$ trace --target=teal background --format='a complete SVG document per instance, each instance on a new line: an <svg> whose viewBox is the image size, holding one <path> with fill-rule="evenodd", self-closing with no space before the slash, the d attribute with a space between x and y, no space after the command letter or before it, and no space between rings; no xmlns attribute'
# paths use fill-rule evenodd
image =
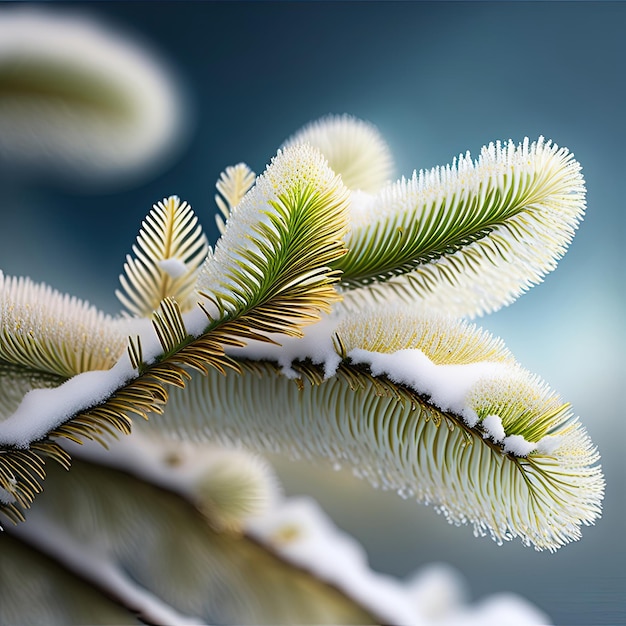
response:
<svg viewBox="0 0 626 626"><path fill-rule="evenodd" d="M499 547L487 539L474 539L469 528L451 528L431 510L387 493L376 492L347 475L280 462L288 493L313 493L339 525L365 544L373 569L402 576L435 559L452 563L467 576L472 597L505 590L519 592L548 613L557 624L626 624L625 484L623 391L626 381L624 366L623 252L624 226L626 59L626 4L619 2L230 2L126 2L45 6L50 10L83 11L138 38L173 65L188 92L194 132L185 149L171 158L169 168L124 189L77 190L28 178L0 177L2 228L0 267L8 274L24 274L86 299L113 314L120 309L113 294L124 258L151 203L173 193L190 202L214 240L214 182L226 166L243 160L260 173L281 142L304 123L328 113L349 113L377 124L396 155L397 175L446 163L468 148L475 155L489 140L545 136L573 151L582 165L588 188L588 213L569 251L553 274L511 306L478 321L503 339L524 365L542 376L571 402L602 453L607 482L605 514L596 526L584 530L583 540L553 554L537 553L514 542Z"/></svg>

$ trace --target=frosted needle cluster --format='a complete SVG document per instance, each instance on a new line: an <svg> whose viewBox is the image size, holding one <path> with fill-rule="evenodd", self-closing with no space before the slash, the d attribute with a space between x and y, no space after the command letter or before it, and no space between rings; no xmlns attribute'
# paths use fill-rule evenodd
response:
<svg viewBox="0 0 626 626"><path fill-rule="evenodd" d="M11 519L19 522L43 485L47 454L68 465L72 456L59 445L65 439L103 439L111 433L130 431L144 416L147 430L194 441L247 448L342 466L375 485L432 505L453 524L466 524L499 542L516 537L539 550L554 550L580 537L582 528L600 517L604 486L598 453L569 404L543 381L520 365L500 340L464 320L506 306L552 270L566 250L585 211L585 188L580 166L568 150L544 139L489 143L474 160L468 152L446 165L390 183L394 167L389 147L373 125L346 115L323 117L289 138L259 177L243 162L226 169L218 179L216 199L221 237L211 250L193 208L174 195L157 203L148 214L124 266L117 295L126 311L114 320L23 279L3 279L4 298L0 321L0 359L15 380L14 396L29 389L21 403L8 399L0 433L0 509ZM250 484L226 466L198 487L208 502L232 503L234 520L246 501L224 493L223 485ZM57 303L49 311L40 307L45 299ZM66 326L64 306L76 322ZM231 513L223 514L221 524L230 526ZM41 373L57 377L42 382Z"/></svg>

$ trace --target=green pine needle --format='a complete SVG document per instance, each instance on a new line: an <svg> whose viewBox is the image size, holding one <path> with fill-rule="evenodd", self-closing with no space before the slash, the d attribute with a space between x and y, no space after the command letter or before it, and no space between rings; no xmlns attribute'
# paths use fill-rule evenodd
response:
<svg viewBox="0 0 626 626"><path fill-rule="evenodd" d="M199 274L197 288L217 309L215 318L246 316L246 321L256 330L263 333L299 334L301 326L318 320L320 311L330 311L330 304L339 299L333 285L339 281L339 274L328 267L346 252L342 240L347 228L347 190L329 168L319 153L310 147L296 146L278 154L261 177L232 213L223 236L217 243L214 254L207 259Z"/></svg>

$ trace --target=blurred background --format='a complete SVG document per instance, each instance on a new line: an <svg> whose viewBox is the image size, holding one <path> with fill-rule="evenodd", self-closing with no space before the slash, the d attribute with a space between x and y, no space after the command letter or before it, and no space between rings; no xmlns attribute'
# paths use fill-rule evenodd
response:
<svg viewBox="0 0 626 626"><path fill-rule="evenodd" d="M84 15L133 41L164 67L177 94L176 111L185 119L176 141L162 144L160 156L128 176L80 179L80 165L69 178L43 167L20 168L5 147L0 176L3 244L0 248L0 268L8 275L25 275L82 298L115 315L121 308L114 295L124 260L151 205L173 193L192 204L211 239L216 240L214 184L223 168L243 160L259 174L282 142L305 123L329 113L349 113L377 125L395 152L398 176L448 162L467 149L475 155L489 141L545 136L570 149L582 165L588 189L588 213L559 268L514 304L478 322L504 340L523 365L542 376L572 404L600 450L607 481L604 516L596 526L584 530L582 540L553 554L538 553L515 542L501 546L472 536L471 529L450 527L430 509L374 489L341 472L273 459L288 493L314 495L336 523L365 545L373 569L402 577L430 561L450 562L467 577L473 598L497 591L515 591L541 607L558 624L626 624L626 548L624 538L626 464L622 448L626 433L621 394L626 381L624 362L624 199L626 124L624 120L626 44L626 3L614 2L127 2L84 4L45 4L38 8L51 14ZM0 19L11 12L36 4L2 5Z"/></svg>

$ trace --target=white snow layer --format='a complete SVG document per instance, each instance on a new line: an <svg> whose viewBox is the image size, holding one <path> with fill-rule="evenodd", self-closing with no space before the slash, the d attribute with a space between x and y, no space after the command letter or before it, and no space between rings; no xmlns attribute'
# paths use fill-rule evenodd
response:
<svg viewBox="0 0 626 626"><path fill-rule="evenodd" d="M104 401L133 377L133 372L127 357L123 357L111 370L88 371L73 377L58 387L51 389L34 389L26 394L15 412L0 424L0 444L13 445L26 449L30 443L42 438L76 413L94 406Z"/></svg>
<svg viewBox="0 0 626 626"><path fill-rule="evenodd" d="M435 364L424 353L417 349L406 349L387 354L355 348L348 353L348 357L356 364L367 364L374 376L384 375L394 383L406 385L420 394L429 396L431 402L441 410L451 412L462 417L467 425L472 428L478 425L479 417L466 401L470 392L480 380L515 375L515 370L509 364L485 361L460 365ZM560 443L560 437L547 436L536 442L529 442L521 435L506 436L500 416L490 414L479 424L484 430L484 436L504 445L504 452L523 457L538 449L543 453L550 454L555 451Z"/></svg>
<svg viewBox="0 0 626 626"><path fill-rule="evenodd" d="M393 577L375 572L370 569L365 551L355 539L336 528L314 500L309 498L290 498L265 515L248 521L247 530L252 536L275 551L284 559L306 569L322 580L335 586L385 622L403 626L500 626L504 624L515 626L545 625L550 623L549 618L526 600L514 594L500 594L490 597L475 605L466 604L461 590L462 584L460 575L452 567L433 566L404 582Z"/></svg>
<svg viewBox="0 0 626 626"><path fill-rule="evenodd" d="M347 354L354 364L366 364L374 376L386 376L394 383L406 385L420 394L429 396L432 403L443 411L449 411L461 417L470 428L479 426L479 417L467 402L468 395L478 382L486 378L506 377L513 374L512 365L486 361L460 365L436 364L419 349L404 349L389 354L354 348ZM37 389L27 393L15 413L0 424L0 443L26 448L32 441L39 439L79 411L85 410L107 399L111 394L137 375L125 352L111 370L87 372L76 376L55 389ZM236 357L258 360L266 359L278 362L285 377L296 378L298 373L291 367L294 361L308 359L323 367L326 379L334 375L341 361L332 338L342 317L325 315L318 323L305 327L301 338L272 335L277 344L253 341L241 348L228 348L227 353ZM504 452L523 457L538 449L545 454L552 454L560 444L560 437L546 436L538 442L527 442L522 435L506 436L499 416L491 415L480 423L485 436L504 445ZM149 319L129 320L129 334L137 334L141 340L144 361L150 363L163 352ZM182 317L188 333L197 337L204 331L208 323L205 312L197 306Z"/></svg>
<svg viewBox="0 0 626 626"><path fill-rule="evenodd" d="M45 519L35 511L31 511L28 521L13 527L10 531L22 540L66 566L69 570L84 578L122 601L124 605L137 612L142 619L149 623L168 624L175 626L188 626L202 624L200 620L184 615L132 580L104 551L101 546L86 546L68 534L66 530Z"/></svg>
<svg viewBox="0 0 626 626"><path fill-rule="evenodd" d="M247 518L244 522L245 531L269 549L277 553L288 562L303 568L322 580L335 586L361 605L389 623L412 626L526 626L551 623L548 617L523 598L514 594L494 594L473 605L469 604L463 576L450 565L439 563L426 566L405 581L373 571L370 567L365 550L357 540L340 530L312 498L284 498L276 478L272 475L271 494L264 512ZM242 451L217 449L146 436L139 431L113 442L109 451L92 442L82 446L70 443L67 449L93 462L123 470L185 497L193 497L198 475L208 468L214 455L229 455L231 462L238 463ZM163 459L173 450L182 455L182 464L164 467ZM87 550L86 559L91 560Z"/></svg>
<svg viewBox="0 0 626 626"><path fill-rule="evenodd" d="M505 378L517 375L517 371L510 364L486 361L459 365L437 365L419 349L407 349L389 353L381 353L355 348L347 354L353 363L367 365L374 376L386 375L392 382L405 385L421 394L429 396L432 403L443 411L449 411L462 417L466 424L473 429L479 424L479 417L466 400L468 395L480 380L488 378ZM295 379L298 375L292 366L294 362L308 359L324 368L325 378L333 377L341 361L333 342L333 335L342 318L330 315L322 317L321 321L303 329L304 337L296 338L273 335L276 344L252 341L242 348L227 349L229 355L257 360L265 359L275 361L281 366L283 375ZM560 437L548 436L535 443L526 441L522 435L506 436L500 416L490 414L480 424L485 437L504 445L504 451L518 456L526 456L537 449L544 454L552 454L561 443Z"/></svg>
<svg viewBox="0 0 626 626"><path fill-rule="evenodd" d="M470 427L476 426L479 417L466 403L467 395L480 379L495 376L506 370L506 366L500 363L484 362L459 365L436 365L424 353L417 349L407 349L388 354L367 351L358 348L350 351L348 355L355 364L367 364L374 376L386 375L392 382L406 385L418 392L429 396L432 403L443 411L449 411L461 416Z"/></svg>
<svg viewBox="0 0 626 626"><path fill-rule="evenodd" d="M111 369L90 371L74 376L58 387L50 389L35 389L28 392L24 397L15 412L0 424L0 444L11 445L21 448L27 448L32 442L40 439L63 423L74 414L91 408L104 401L139 374L130 364L128 355L125 351L120 359ZM126 329L129 335L140 337L143 358L146 363L152 363L163 351L150 320L145 319L128 320ZM183 316L185 326L188 332L194 336L200 335L209 323L206 315L198 306Z"/></svg>
<svg viewBox="0 0 626 626"><path fill-rule="evenodd" d="M341 361L341 357L334 348L332 337L340 320L331 316L323 315L320 321L303 328L303 336L299 338L275 334L268 336L278 343L274 344L257 341L250 341L242 348L228 348L227 353L232 356L257 360L269 360L277 362L281 366L283 375L289 378L297 378L297 372L291 367L294 361L301 361L309 359L315 364L323 366L326 379L332 377L335 373Z"/></svg>
<svg viewBox="0 0 626 626"><path fill-rule="evenodd" d="M481 425L485 431L484 438L491 438L494 442L499 443L503 441L506 435L501 418L496 415L488 415L483 420Z"/></svg>
<svg viewBox="0 0 626 626"><path fill-rule="evenodd" d="M188 266L181 259L175 258L169 258L167 259L163 259L158 262L159 267L168 274L171 278L175 279L180 277L186 274L189 270Z"/></svg>
<svg viewBox="0 0 626 626"><path fill-rule="evenodd" d="M511 453L517 456L525 457L537 448L537 443L528 442L522 435L510 435L504 439L504 452Z"/></svg>

